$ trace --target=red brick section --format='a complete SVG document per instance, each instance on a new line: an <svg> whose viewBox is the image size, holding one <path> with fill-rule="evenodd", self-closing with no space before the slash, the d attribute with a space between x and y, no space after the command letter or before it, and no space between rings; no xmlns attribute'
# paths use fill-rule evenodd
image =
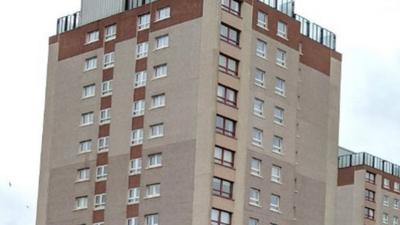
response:
<svg viewBox="0 0 400 225"><path fill-rule="evenodd" d="M140 88L136 88L134 91L134 92L133 96L135 102L136 101L140 100L145 99L145 87L138 87Z"/></svg>
<svg viewBox="0 0 400 225"><path fill-rule="evenodd" d="M129 188L139 187L140 185L140 175L132 175L134 176L130 176L129 179Z"/></svg>
<svg viewBox="0 0 400 225"><path fill-rule="evenodd" d="M128 205L127 208L127 218L138 217L139 215L139 206L138 204L134 204L132 205Z"/></svg>
<svg viewBox="0 0 400 225"><path fill-rule="evenodd" d="M144 59L140 59L136 61L135 68L135 72L140 72L146 70L147 66L147 58L142 58Z"/></svg>
<svg viewBox="0 0 400 225"><path fill-rule="evenodd" d="M337 182L338 182L338 186L342 186L354 184L354 174L355 170L354 167L351 167L347 168L339 169L338 173L338 177Z"/></svg>
<svg viewBox="0 0 400 225"><path fill-rule="evenodd" d="M142 153L143 145L138 145L136 146L132 146L130 150L130 159L134 159L137 158L142 157Z"/></svg>
<svg viewBox="0 0 400 225"><path fill-rule="evenodd" d="M108 69L104 70L103 71L103 75L102 80L104 81L108 81L113 79L113 68Z"/></svg>
<svg viewBox="0 0 400 225"><path fill-rule="evenodd" d="M97 166L106 165L108 164L108 152L104 152L106 153L101 153L97 155L97 162L96 164Z"/></svg>
<svg viewBox="0 0 400 225"><path fill-rule="evenodd" d="M98 137L106 137L110 135L110 124L104 124L106 125L101 125L99 128L99 132Z"/></svg>
<svg viewBox="0 0 400 225"><path fill-rule="evenodd" d="M93 219L92 217L93 223L103 222L104 220L104 210L95 210L97 211L93 211Z"/></svg>
<svg viewBox="0 0 400 225"><path fill-rule="evenodd" d="M136 117L132 119L132 130L142 128L144 127L144 116L139 116L141 117Z"/></svg>
<svg viewBox="0 0 400 225"><path fill-rule="evenodd" d="M102 181L100 182L96 182L95 185L95 194L99 194L106 193L106 181Z"/></svg>
<svg viewBox="0 0 400 225"><path fill-rule="evenodd" d="M102 97L101 100L101 110L109 108L111 108L112 102L112 96L108 96L106 97Z"/></svg>

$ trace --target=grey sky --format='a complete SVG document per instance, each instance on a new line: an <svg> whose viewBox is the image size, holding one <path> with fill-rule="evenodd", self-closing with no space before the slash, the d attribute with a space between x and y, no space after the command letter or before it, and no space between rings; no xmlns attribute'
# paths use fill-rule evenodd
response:
<svg viewBox="0 0 400 225"><path fill-rule="evenodd" d="M379 1L365 0L296 0L296 12L335 32L338 36L338 50L344 54L342 88L340 144L355 151L366 151L400 164L400 144L396 138L400 138L400 75L400 34L398 13L400 9L400 0L383 0ZM33 225L35 216L44 100L48 36L55 33L56 18L79 10L81 0L49 0L31 1L22 1L4 1L0 15L2 26L0 64L2 68L2 88L0 88L1 103L6 106L0 112L2 120L1 151L3 158L0 168L0 225ZM8 181L12 181L12 187L8 186Z"/></svg>

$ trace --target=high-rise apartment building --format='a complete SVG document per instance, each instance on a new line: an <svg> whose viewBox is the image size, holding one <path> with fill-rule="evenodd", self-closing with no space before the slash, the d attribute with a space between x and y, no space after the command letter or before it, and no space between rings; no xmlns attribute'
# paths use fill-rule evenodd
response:
<svg viewBox="0 0 400 225"><path fill-rule="evenodd" d="M338 179L337 202L337 224L346 225L398 225L400 216L400 166L367 153L355 153L343 148L339 148L339 166Z"/></svg>
<svg viewBox="0 0 400 225"><path fill-rule="evenodd" d="M156 0L83 0L81 12L58 19L57 35L50 37L47 86L37 225L177 225L295 225L336 225L334 212L336 187L341 54L335 51L335 35L327 30L294 13L294 2L286 0Z"/></svg>

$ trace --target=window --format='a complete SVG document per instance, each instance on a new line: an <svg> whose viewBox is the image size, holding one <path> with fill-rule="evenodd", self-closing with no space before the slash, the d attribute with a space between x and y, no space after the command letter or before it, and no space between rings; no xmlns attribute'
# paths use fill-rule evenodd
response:
<svg viewBox="0 0 400 225"><path fill-rule="evenodd" d="M85 168L77 170L77 176L76 181L79 182L88 181L90 178L90 169L88 168Z"/></svg>
<svg viewBox="0 0 400 225"><path fill-rule="evenodd" d="M389 222L389 215L387 213L383 213L382 219L382 223L384 224L388 224Z"/></svg>
<svg viewBox="0 0 400 225"><path fill-rule="evenodd" d="M165 48L169 46L169 36L167 35L162 35L164 36L156 37L156 44L155 48L156 50L159 49Z"/></svg>
<svg viewBox="0 0 400 225"><path fill-rule="evenodd" d="M287 39L287 24L281 21L278 21L277 28L277 35L285 39Z"/></svg>
<svg viewBox="0 0 400 225"><path fill-rule="evenodd" d="M252 135L252 144L256 145L257 146L262 147L263 141L263 131L257 128L253 128Z"/></svg>
<svg viewBox="0 0 400 225"><path fill-rule="evenodd" d="M145 14L138 16L137 27L138 25L138 30L142 30L147 29L150 27L150 14L148 13L146 14Z"/></svg>
<svg viewBox="0 0 400 225"><path fill-rule="evenodd" d="M237 103L237 91L227 87L220 84L218 85L217 96L217 100L222 103L231 106L236 107Z"/></svg>
<svg viewBox="0 0 400 225"><path fill-rule="evenodd" d="M133 218L129 218L127 221L127 225L139 225L139 221L137 217Z"/></svg>
<svg viewBox="0 0 400 225"><path fill-rule="evenodd" d="M155 184L147 185L146 188L146 198L150 198L159 197L160 195L160 184L158 183L159 184Z"/></svg>
<svg viewBox="0 0 400 225"><path fill-rule="evenodd" d="M239 41L240 31L232 27L225 24L221 24L220 27L220 39L230 44L237 46L239 46Z"/></svg>
<svg viewBox="0 0 400 225"><path fill-rule="evenodd" d="M281 153L283 148L283 138L275 135L273 136L272 147L272 151L276 153Z"/></svg>
<svg viewBox="0 0 400 225"><path fill-rule="evenodd" d="M239 61L237 60L224 55L220 54L219 59L219 70L230 75L234 76L238 76L238 67Z"/></svg>
<svg viewBox="0 0 400 225"><path fill-rule="evenodd" d="M393 217L393 221L392 225L399 225L399 218L396 216Z"/></svg>
<svg viewBox="0 0 400 225"><path fill-rule="evenodd" d="M150 133L149 138L155 138L164 136L164 124L162 123L158 124L152 125L150 127Z"/></svg>
<svg viewBox="0 0 400 225"><path fill-rule="evenodd" d="M166 7L164 8L158 9L156 13L156 21L158 21L166 19L170 17L170 7Z"/></svg>
<svg viewBox="0 0 400 225"><path fill-rule="evenodd" d="M154 214L150 215L146 215L145 217L145 221L146 221L145 225L158 225L159 223L159 218L158 214Z"/></svg>
<svg viewBox="0 0 400 225"><path fill-rule="evenodd" d="M162 166L162 154L160 153L156 153L158 154L153 154L148 156L148 168L154 168Z"/></svg>
<svg viewBox="0 0 400 225"><path fill-rule="evenodd" d="M260 87L265 87L265 71L258 69L256 69L255 78L255 84Z"/></svg>
<svg viewBox="0 0 400 225"><path fill-rule="evenodd" d="M140 174L141 173L142 163L142 159L140 158L135 158L137 159L132 159L130 162L129 174L132 175Z"/></svg>
<svg viewBox="0 0 400 225"><path fill-rule="evenodd" d="M394 191L399 192L400 192L400 183L398 182L394 182Z"/></svg>
<svg viewBox="0 0 400 225"><path fill-rule="evenodd" d="M98 140L98 152L103 152L108 151L109 145L109 136L104 136L106 137L100 137Z"/></svg>
<svg viewBox="0 0 400 225"><path fill-rule="evenodd" d="M104 222L96 222L98 223L93 223L93 225L104 225ZM84 224L83 223L83 225L84 225Z"/></svg>
<svg viewBox="0 0 400 225"><path fill-rule="evenodd" d="M398 199L394 199L393 201L393 205L394 209L400 209L400 200Z"/></svg>
<svg viewBox="0 0 400 225"><path fill-rule="evenodd" d="M219 133L223 135L231 137L235 137L235 132L236 122L230 119L217 115L216 122L216 129L217 133Z"/></svg>
<svg viewBox="0 0 400 225"><path fill-rule="evenodd" d="M138 43L136 47L136 59L139 59L147 57L148 53L148 43L146 42L142 42L144 43Z"/></svg>
<svg viewBox="0 0 400 225"><path fill-rule="evenodd" d="M284 50L278 49L277 48L276 57L276 64L282 67L286 67L286 52Z"/></svg>
<svg viewBox="0 0 400 225"><path fill-rule="evenodd" d="M235 16L240 16L240 1L238 0L222 0L221 3L222 9L226 10L227 11L232 14L237 15Z"/></svg>
<svg viewBox="0 0 400 225"><path fill-rule="evenodd" d="M390 185L391 183L389 179L385 178L383 180L383 187L386 189L390 189Z"/></svg>
<svg viewBox="0 0 400 225"><path fill-rule="evenodd" d="M280 212L280 196L273 194L271 194L270 199L270 210L277 212Z"/></svg>
<svg viewBox="0 0 400 225"><path fill-rule="evenodd" d="M88 197L86 196L81 196L83 197L79 197L75 198L75 210L87 209L88 207Z"/></svg>
<svg viewBox="0 0 400 225"><path fill-rule="evenodd" d="M375 192L367 189L365 191L365 199L366 201L375 202Z"/></svg>
<svg viewBox="0 0 400 225"><path fill-rule="evenodd" d="M93 31L86 34L86 42L84 43L89 44L90 44L99 40L99 31L97 30L95 31Z"/></svg>
<svg viewBox="0 0 400 225"><path fill-rule="evenodd" d="M230 199L232 198L233 186L233 182L216 177L215 178L214 176L212 185L213 189L213 193L214 195Z"/></svg>
<svg viewBox="0 0 400 225"><path fill-rule="evenodd" d="M130 188L128 191L128 204L135 204L139 203L140 197L140 188L136 187L138 188Z"/></svg>
<svg viewBox="0 0 400 225"><path fill-rule="evenodd" d="M259 220L258 219L250 218L248 224L249 225L259 225Z"/></svg>
<svg viewBox="0 0 400 225"><path fill-rule="evenodd" d="M281 79L277 77L276 79L275 86L275 93L282 96L285 96L285 80Z"/></svg>
<svg viewBox="0 0 400 225"><path fill-rule="evenodd" d="M94 115L93 112L87 112L89 113L85 113L81 114L81 121L80 125L83 126L89 125L93 124L94 119Z"/></svg>
<svg viewBox="0 0 400 225"><path fill-rule="evenodd" d="M157 79L162 77L166 77L167 75L167 64L161 64L163 65L158 65L154 67L154 71L155 71L154 75L154 79Z"/></svg>
<svg viewBox="0 0 400 225"><path fill-rule="evenodd" d="M214 162L218 164L232 168L234 164L234 153L231 151L227 149L216 146L214 152Z"/></svg>
<svg viewBox="0 0 400 225"><path fill-rule="evenodd" d="M370 208L365 207L364 210L364 218L367 219L371 220L375 220L375 210Z"/></svg>
<svg viewBox="0 0 400 225"><path fill-rule="evenodd" d="M283 109L279 107L275 106L274 111L274 122L278 124L283 124L284 122L284 109Z"/></svg>
<svg viewBox="0 0 400 225"><path fill-rule="evenodd" d="M276 183L281 183L281 167L274 165L272 166L271 175L271 181L275 182Z"/></svg>
<svg viewBox="0 0 400 225"><path fill-rule="evenodd" d="M373 183L371 184L375 184L375 174L372 173L367 171L365 174L365 178L366 182Z"/></svg>
<svg viewBox="0 0 400 225"><path fill-rule="evenodd" d="M103 68L106 69L114 67L115 57L115 53L113 52L111 52L104 55L104 57Z"/></svg>
<svg viewBox="0 0 400 225"><path fill-rule="evenodd" d="M114 23L114 25L107 26L105 29L105 41L107 41L114 40L116 37L117 27Z"/></svg>
<svg viewBox="0 0 400 225"><path fill-rule="evenodd" d="M107 80L109 81L104 81L102 82L101 91L103 97L106 96L108 96L112 94L112 80Z"/></svg>
<svg viewBox="0 0 400 225"><path fill-rule="evenodd" d="M267 43L263 41L258 39L256 43L256 55L263 58L267 58Z"/></svg>
<svg viewBox="0 0 400 225"><path fill-rule="evenodd" d="M95 195L94 209L96 210L103 209L105 208L106 200L106 194L98 194L100 195Z"/></svg>
<svg viewBox="0 0 400 225"><path fill-rule="evenodd" d="M152 100L151 107L153 108L157 108L165 106L165 94L158 94L160 95L156 95L152 96Z"/></svg>
<svg viewBox="0 0 400 225"><path fill-rule="evenodd" d="M101 165L103 166L98 166L96 169L96 180L98 181L105 180L107 179L108 171L108 166L106 165Z"/></svg>
<svg viewBox="0 0 400 225"><path fill-rule="evenodd" d="M251 159L250 168L250 173L253 175L257 176L261 176L261 160L254 158Z"/></svg>
<svg viewBox="0 0 400 225"><path fill-rule="evenodd" d="M89 58L85 60L85 64L84 71L87 71L92 70L97 68L97 57L95 56L90 58Z"/></svg>
<svg viewBox="0 0 400 225"><path fill-rule="evenodd" d="M266 13L259 11L258 10L257 17L257 26L261 28L266 29L268 28L268 15Z"/></svg>
<svg viewBox="0 0 400 225"><path fill-rule="evenodd" d="M108 108L100 111L100 116L99 120L100 124L106 124L111 122L111 108Z"/></svg>
<svg viewBox="0 0 400 225"><path fill-rule="evenodd" d="M263 117L264 115L264 101L260 99L256 98L254 100L253 109L253 113L258 116Z"/></svg>
<svg viewBox="0 0 400 225"><path fill-rule="evenodd" d="M145 100L138 100L140 101L136 101L133 103L132 114L133 117L136 117L144 115L145 109Z"/></svg>
<svg viewBox="0 0 400 225"><path fill-rule="evenodd" d="M258 206L259 208L260 204L260 190L254 188L250 188L249 200L249 204L254 206Z"/></svg>
<svg viewBox="0 0 400 225"><path fill-rule="evenodd" d="M92 140L87 140L80 142L79 147L79 153L84 153L91 152L92 144Z"/></svg>
<svg viewBox="0 0 400 225"><path fill-rule="evenodd" d="M385 195L383 197L383 206L388 207L390 206L390 201L389 196Z"/></svg>
<svg viewBox="0 0 400 225"><path fill-rule="evenodd" d="M143 143L144 134L143 129L136 129L131 132L131 144L132 146L144 144Z"/></svg>
<svg viewBox="0 0 400 225"><path fill-rule="evenodd" d="M231 213L217 209L212 209L211 214L211 225L230 225L231 223Z"/></svg>
<svg viewBox="0 0 400 225"><path fill-rule="evenodd" d="M142 71L135 74L135 76L134 87L137 88L145 86L147 81L147 73L146 71Z"/></svg>
<svg viewBox="0 0 400 225"><path fill-rule="evenodd" d="M96 88L95 84L89 84L91 85L84 86L82 90L82 99L83 99L95 96L95 88Z"/></svg>

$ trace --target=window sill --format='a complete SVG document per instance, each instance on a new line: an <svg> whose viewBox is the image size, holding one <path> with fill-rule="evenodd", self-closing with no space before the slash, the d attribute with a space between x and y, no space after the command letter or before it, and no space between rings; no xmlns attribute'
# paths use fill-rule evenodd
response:
<svg viewBox="0 0 400 225"><path fill-rule="evenodd" d="M92 152L92 150L88 151L86 151L78 152L78 155L82 155L87 154Z"/></svg>
<svg viewBox="0 0 400 225"><path fill-rule="evenodd" d="M258 118L265 120L266 119L264 115L256 114L258 113L253 112L253 115L257 117Z"/></svg>
<svg viewBox="0 0 400 225"><path fill-rule="evenodd" d="M249 205L254 207L261 208L262 208L262 206L258 204L252 203L249 202Z"/></svg>
<svg viewBox="0 0 400 225"><path fill-rule="evenodd" d="M116 39L116 35L112 36L106 37L104 39L104 42L108 42Z"/></svg>
<svg viewBox="0 0 400 225"><path fill-rule="evenodd" d="M217 165L228 169L234 170L235 172L236 169L234 167L228 166L215 162L213 162Z"/></svg>
<svg viewBox="0 0 400 225"><path fill-rule="evenodd" d="M101 97L105 97L113 95L112 94L112 92L108 92L110 93L101 94Z"/></svg>
<svg viewBox="0 0 400 225"><path fill-rule="evenodd" d="M261 88L266 89L265 85L263 85L255 83L256 86Z"/></svg>
<svg viewBox="0 0 400 225"><path fill-rule="evenodd" d="M87 69L84 69L84 72L89 72L97 69L97 67L93 68Z"/></svg>
<svg viewBox="0 0 400 225"><path fill-rule="evenodd" d="M148 57L148 55L144 55L146 56L136 56L136 60L138 60L143 59Z"/></svg>
<svg viewBox="0 0 400 225"><path fill-rule="evenodd" d="M257 53L256 52L256 56L260 58L261 59L268 61L269 61L267 56L266 55L264 56Z"/></svg>
<svg viewBox="0 0 400 225"><path fill-rule="evenodd" d="M283 156L284 154L283 155L282 151L272 150L272 152L278 155Z"/></svg>
<svg viewBox="0 0 400 225"><path fill-rule="evenodd" d="M80 124L79 127L85 127L93 125L93 123L88 123L90 124Z"/></svg>
<svg viewBox="0 0 400 225"><path fill-rule="evenodd" d="M143 142L139 143L131 143L130 147L139 146L139 145L143 145Z"/></svg>
<svg viewBox="0 0 400 225"><path fill-rule="evenodd" d="M288 41L289 41L287 35L285 36L280 34L276 34L278 38L279 36L280 38L285 40Z"/></svg>
<svg viewBox="0 0 400 225"><path fill-rule="evenodd" d="M250 172L251 175L258 178L263 179L263 176L257 174L251 173Z"/></svg>
<svg viewBox="0 0 400 225"><path fill-rule="evenodd" d="M145 200L154 199L160 198L161 196L162 195L159 195L155 196L148 196L144 197Z"/></svg>
<svg viewBox="0 0 400 225"><path fill-rule="evenodd" d="M88 179L84 180L76 180L75 182L76 184L81 183L89 182L90 180L91 179Z"/></svg>
<svg viewBox="0 0 400 225"><path fill-rule="evenodd" d="M164 108L167 106L165 105L161 105L163 106L159 106L151 107L149 109L150 111L159 109Z"/></svg>
<svg viewBox="0 0 400 225"><path fill-rule="evenodd" d="M260 144L252 142L252 146L254 146L262 150L264 150L264 148L262 144Z"/></svg>
<svg viewBox="0 0 400 225"><path fill-rule="evenodd" d="M96 39L98 40L94 40L89 42L85 42L84 46L85 44L85 46L93 44L99 41L101 39Z"/></svg>
<svg viewBox="0 0 400 225"><path fill-rule="evenodd" d="M87 100L95 97L95 95L91 96L83 97L81 97L81 100Z"/></svg>
<svg viewBox="0 0 400 225"><path fill-rule="evenodd" d="M92 210L96 211L103 210L105 209L105 206L100 206L102 207L96 207Z"/></svg>
<svg viewBox="0 0 400 225"><path fill-rule="evenodd" d="M276 63L277 66L283 69L287 69L286 70L288 69L286 65L281 65L283 64Z"/></svg>
<svg viewBox="0 0 400 225"><path fill-rule="evenodd" d="M106 125L111 123L111 120L107 120L109 121L105 121L99 122L100 127L102 125Z"/></svg>
<svg viewBox="0 0 400 225"><path fill-rule="evenodd" d="M160 51L161 50L169 48L169 46L165 46L157 48L156 48L152 51L155 52Z"/></svg>
<svg viewBox="0 0 400 225"><path fill-rule="evenodd" d="M237 75L239 74L232 74L220 69L219 70L220 72L231 77L238 79L239 79L241 78Z"/></svg>
<svg viewBox="0 0 400 225"><path fill-rule="evenodd" d="M161 78L166 78L167 76L168 75L164 75L157 77L153 76L151 80L153 81L156 80L163 79Z"/></svg>
<svg viewBox="0 0 400 225"><path fill-rule="evenodd" d="M238 44L240 43L235 44L230 42L229 41L222 38L220 38L220 42L221 41L227 44L236 48L241 49L240 45Z"/></svg>
<svg viewBox="0 0 400 225"><path fill-rule="evenodd" d="M286 98L286 95L281 93L282 92L276 91L274 93L279 96L284 97L282 98Z"/></svg>
<svg viewBox="0 0 400 225"><path fill-rule="evenodd" d="M271 211L275 213L281 214L283 213L279 210L274 208L270 208L270 212Z"/></svg>
<svg viewBox="0 0 400 225"><path fill-rule="evenodd" d="M137 30L138 32L142 31L147 30L150 28L150 23L149 25L141 28L138 27Z"/></svg>
<svg viewBox="0 0 400 225"><path fill-rule="evenodd" d="M144 113L140 113L142 114L132 115L132 118L136 118L139 117L144 116Z"/></svg>
<svg viewBox="0 0 400 225"><path fill-rule="evenodd" d="M257 23L256 26L261 29L266 31L270 31L269 30L267 26L263 26Z"/></svg>
<svg viewBox="0 0 400 225"><path fill-rule="evenodd" d="M170 16L168 17L154 20L154 23L166 20L172 17Z"/></svg>
<svg viewBox="0 0 400 225"><path fill-rule="evenodd" d="M129 176L141 175L140 174L142 173L140 172L129 172Z"/></svg>
<svg viewBox="0 0 400 225"><path fill-rule="evenodd" d="M280 181L278 181L271 179L271 182L277 184L282 185L282 182Z"/></svg>
<svg viewBox="0 0 400 225"><path fill-rule="evenodd" d="M128 202L127 205L135 205L141 203L138 201L136 202Z"/></svg>
<svg viewBox="0 0 400 225"><path fill-rule="evenodd" d="M275 124L282 127L286 127L285 124L277 121L273 121L274 123Z"/></svg>
<svg viewBox="0 0 400 225"><path fill-rule="evenodd" d="M108 181L107 180L107 178L99 178L97 179L96 177L96 182Z"/></svg>
<svg viewBox="0 0 400 225"><path fill-rule="evenodd" d="M148 137L149 140L158 139L164 137L164 135L159 135L161 136L152 136Z"/></svg>
<svg viewBox="0 0 400 225"><path fill-rule="evenodd" d="M243 19L240 14L241 13L236 11L230 10L230 9L223 6L220 8L225 12L236 17L240 19Z"/></svg>
<svg viewBox="0 0 400 225"><path fill-rule="evenodd" d="M89 208L85 207L87 208L77 208L73 210L74 212L86 210Z"/></svg>
<svg viewBox="0 0 400 225"><path fill-rule="evenodd" d="M146 169L148 170L160 168L162 167L162 165L158 165L156 166L148 166Z"/></svg>
<svg viewBox="0 0 400 225"><path fill-rule="evenodd" d="M114 63L113 65L105 66L103 66L103 70L105 70L109 69L114 68Z"/></svg>

